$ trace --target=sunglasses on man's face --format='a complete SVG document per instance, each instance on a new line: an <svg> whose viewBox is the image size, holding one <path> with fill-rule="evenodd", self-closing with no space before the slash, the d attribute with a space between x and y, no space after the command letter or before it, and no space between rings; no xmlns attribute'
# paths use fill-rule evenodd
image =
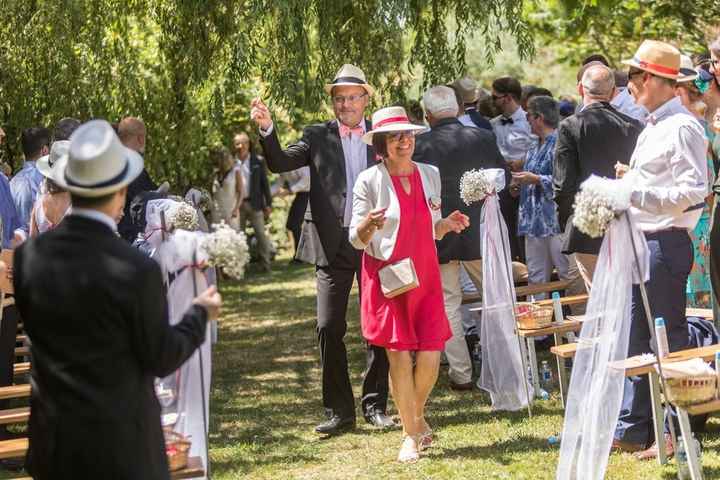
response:
<svg viewBox="0 0 720 480"><path fill-rule="evenodd" d="M628 76L628 80L632 80L635 76L641 75L645 72L643 70L637 69L629 69L627 74Z"/></svg>
<svg viewBox="0 0 720 480"><path fill-rule="evenodd" d="M492 94L491 97L493 101L497 101L498 100L506 97L508 95L506 94L498 95Z"/></svg>

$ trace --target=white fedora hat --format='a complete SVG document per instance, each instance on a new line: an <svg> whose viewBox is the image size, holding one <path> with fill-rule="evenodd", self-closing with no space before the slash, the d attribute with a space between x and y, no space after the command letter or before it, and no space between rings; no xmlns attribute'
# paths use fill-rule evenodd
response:
<svg viewBox="0 0 720 480"><path fill-rule="evenodd" d="M92 120L82 125L71 135L68 153L62 156L53 166L52 179L62 188L82 197L98 197L116 192L130 183L143 171L143 158L136 152L127 148L122 144L109 123L104 120Z"/></svg>
<svg viewBox="0 0 720 480"><path fill-rule="evenodd" d="M677 82L689 82L694 80L698 77L698 73L695 69L692 59L688 55L681 55L680 73L677 79Z"/></svg>
<svg viewBox="0 0 720 480"><path fill-rule="evenodd" d="M448 86L455 89L459 92L464 104L469 104L477 102L478 98L478 90L476 82L471 78L465 75L465 77L458 79L454 82Z"/></svg>
<svg viewBox="0 0 720 480"><path fill-rule="evenodd" d="M367 82L364 72L359 68L351 64L344 64L337 73L333 81L325 85L325 91L329 94L331 94L334 87L341 86L359 86L365 89L369 96L374 95L374 90Z"/></svg>
<svg viewBox="0 0 720 480"><path fill-rule="evenodd" d="M652 40L645 40L639 47L632 59L622 61L622 63L650 73L654 75L674 80L678 78L680 71L681 55L678 49L668 43Z"/></svg>
<svg viewBox="0 0 720 480"><path fill-rule="evenodd" d="M426 127L413 124L409 121L404 107L386 107L375 112L372 117L372 129L363 135L362 140L367 144L371 145L373 140L374 133L385 133L407 131L421 131L426 130Z"/></svg>
<svg viewBox="0 0 720 480"><path fill-rule="evenodd" d="M53 166L57 163L60 158L68 153L70 141L66 140L60 140L53 142L49 154L42 157L37 160L36 165L37 168L43 176L48 177L52 179Z"/></svg>

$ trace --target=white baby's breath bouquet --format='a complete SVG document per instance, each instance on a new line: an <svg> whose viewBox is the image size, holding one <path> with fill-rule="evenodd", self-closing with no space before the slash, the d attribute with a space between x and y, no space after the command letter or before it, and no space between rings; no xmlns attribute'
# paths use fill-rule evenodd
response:
<svg viewBox="0 0 720 480"><path fill-rule="evenodd" d="M586 180L581 186L581 190L575 195L573 225L588 236L598 238L603 236L616 215L630 208L630 197L632 190L632 174L628 173L623 179L617 180L604 178L593 175Z"/></svg>
<svg viewBox="0 0 720 480"><path fill-rule="evenodd" d="M179 201L169 211L167 220L170 227L183 230L194 231L199 228L199 222L196 210L193 206L183 201Z"/></svg>
<svg viewBox="0 0 720 480"><path fill-rule="evenodd" d="M224 273L235 279L242 279L245 272L245 267L249 261L248 246L246 237L244 233L235 230L223 222L212 226L216 229L211 233L204 236L202 241L199 247L208 255L208 265L222 268Z"/></svg>
<svg viewBox="0 0 720 480"><path fill-rule="evenodd" d="M473 203L481 201L486 197L500 191L504 186L504 171L501 169L472 169L464 173L460 180L460 195L465 204L469 206Z"/></svg>

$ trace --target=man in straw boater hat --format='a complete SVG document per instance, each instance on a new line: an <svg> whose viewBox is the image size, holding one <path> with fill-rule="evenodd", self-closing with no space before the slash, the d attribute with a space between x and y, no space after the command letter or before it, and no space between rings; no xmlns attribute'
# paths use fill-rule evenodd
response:
<svg viewBox="0 0 720 480"><path fill-rule="evenodd" d="M350 291L355 277L359 277L361 253L350 244L348 234L352 211L352 193L355 182L360 172L376 163L375 153L372 147L363 143L362 136L370 127L363 114L374 91L367 83L363 71L354 65L346 64L340 69L332 83L325 85L325 90L330 96L336 119L306 127L300 140L283 150L280 145L270 112L261 99L253 99L251 117L259 127L266 160L271 171L280 173L308 166L310 170L309 206L306 211L296 258L302 261L316 265L317 305L317 330L322 368L322 395L327 419L316 427L316 432L322 434L335 434L355 427L356 421L354 399L349 377L346 347L343 339L347 328L346 315ZM367 362L362 391L362 412L367 422L379 428L391 428L394 424L386 414L388 391L388 361L384 348L368 345Z"/></svg>
<svg viewBox="0 0 720 480"><path fill-rule="evenodd" d="M25 243L15 251L13 279L18 307L32 345L32 391L27 468L34 479L78 478L170 479L160 416L160 407L154 392L154 378L168 375L181 366L204 340L207 321L217 317L222 300L213 286L198 296L179 324L170 327L160 265L118 238L117 222L124 208L128 185L143 169L143 159L135 152L123 146L108 122L94 119L78 128L71 136L68 153L54 163L52 177L57 184L71 193L72 211L56 228Z"/></svg>
<svg viewBox="0 0 720 480"><path fill-rule="evenodd" d="M647 40L641 44L633 58L622 62L628 66L629 89L637 102L648 110L647 124L639 136L628 166L618 165L616 169L619 177L629 170L634 177L630 213L639 229L645 234L650 254L649 280L646 284L652 316L664 318L670 351L685 349L688 345L688 328L685 315L687 278L693 264L693 247L687 231L695 227L702 212L707 191L707 167L704 129L691 113L682 106L680 98L675 96L676 82L680 75L680 53L675 47L662 42ZM651 403L648 377L628 378L613 445L615 449L637 452L636 458L648 459L657 456L657 444L640 452L650 442L652 434ZM651 336L638 285L633 286L632 321L628 357L651 352ZM672 453L668 433L664 438L655 440L667 442L668 454Z"/></svg>

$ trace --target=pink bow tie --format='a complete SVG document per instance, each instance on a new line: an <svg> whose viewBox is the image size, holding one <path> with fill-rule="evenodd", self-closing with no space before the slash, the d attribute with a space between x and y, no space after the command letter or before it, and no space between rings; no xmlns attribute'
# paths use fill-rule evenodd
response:
<svg viewBox="0 0 720 480"><path fill-rule="evenodd" d="M343 124L339 124L339 133L341 138L350 137L351 135L360 136L363 134L363 130L361 126L358 126L351 128Z"/></svg>

